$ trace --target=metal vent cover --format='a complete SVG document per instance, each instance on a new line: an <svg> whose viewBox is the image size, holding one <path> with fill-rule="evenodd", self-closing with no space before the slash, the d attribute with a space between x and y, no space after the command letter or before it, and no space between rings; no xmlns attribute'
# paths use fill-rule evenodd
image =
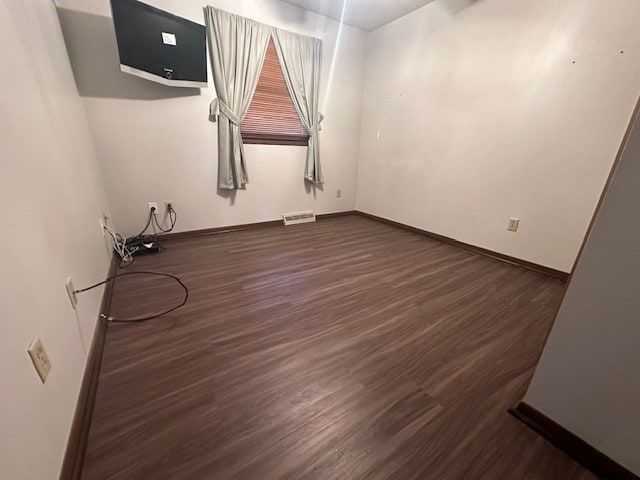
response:
<svg viewBox="0 0 640 480"><path fill-rule="evenodd" d="M315 222L316 218L314 212L310 211L303 212L291 213L283 214L284 225L290 225L304 223Z"/></svg>

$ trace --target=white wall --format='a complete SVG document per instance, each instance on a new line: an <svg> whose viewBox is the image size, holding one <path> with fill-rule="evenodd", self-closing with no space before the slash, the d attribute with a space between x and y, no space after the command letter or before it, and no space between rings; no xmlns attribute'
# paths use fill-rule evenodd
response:
<svg viewBox="0 0 640 480"><path fill-rule="evenodd" d="M162 86L120 73L114 33L107 0L57 0L79 89L83 98L106 189L119 231L128 234L138 233L146 218L146 202L173 200L179 215L176 231L197 229L278 219L282 213L311 209L319 213L352 210L355 206L364 68L365 33L349 27L340 28L340 23L275 0L149 0L147 3L204 24L203 6L208 4L275 26L323 39L323 53L321 103L325 118L321 135L321 155L326 183L323 191L307 190L303 180L306 147L247 145L246 150L250 183L245 190L233 195L219 195L217 191L217 125L208 120L208 107L215 94L210 74L209 88L195 93ZM342 189L342 198L336 198L337 188ZM336 57L333 52L339 39Z"/></svg>
<svg viewBox="0 0 640 480"><path fill-rule="evenodd" d="M634 129L611 183L590 235L526 396L525 401L612 458L640 475L640 320L640 297L638 287L640 283L640 160L640 122L636 122Z"/></svg>
<svg viewBox="0 0 640 480"><path fill-rule="evenodd" d="M58 477L86 361L85 348L89 346L96 322L101 294L100 289L82 294L77 315L71 307L64 286L67 276L71 275L78 287L103 279L108 267L108 254L97 223L102 212L109 213L81 101L77 93L54 6L49 0L3 0L0 4L0 56L2 60L0 83L0 222L2 226L0 276L0 480L50 480ZM42 384L25 349L36 335L41 338L53 365L46 383Z"/></svg>
<svg viewBox="0 0 640 480"><path fill-rule="evenodd" d="M371 33L368 41L362 135L358 183L357 209L563 271L570 271L601 192L640 89L640 39L637 28L640 18L640 4L636 0L596 1L438 0ZM505 231L509 216L521 218L519 230L516 234Z"/></svg>

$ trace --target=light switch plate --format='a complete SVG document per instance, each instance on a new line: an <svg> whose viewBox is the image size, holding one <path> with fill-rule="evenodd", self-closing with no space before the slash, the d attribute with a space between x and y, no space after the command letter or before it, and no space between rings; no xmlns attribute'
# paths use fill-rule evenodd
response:
<svg viewBox="0 0 640 480"><path fill-rule="evenodd" d="M33 340L27 350L37 372L40 377L44 384L51 368L51 364L47 354L39 338L37 337L33 339Z"/></svg>

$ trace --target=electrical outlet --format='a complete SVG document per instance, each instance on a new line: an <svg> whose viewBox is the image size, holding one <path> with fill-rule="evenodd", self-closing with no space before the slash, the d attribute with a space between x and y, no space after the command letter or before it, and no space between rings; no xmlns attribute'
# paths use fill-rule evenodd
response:
<svg viewBox="0 0 640 480"><path fill-rule="evenodd" d="M165 200L164 205L165 203L165 211L168 211L173 208L174 202L170 200Z"/></svg>
<svg viewBox="0 0 640 480"><path fill-rule="evenodd" d="M341 198L342 194L342 193L341 189L337 189L336 193L336 197L339 198Z"/></svg>
<svg viewBox="0 0 640 480"><path fill-rule="evenodd" d="M69 277L65 283L65 285L71 304L74 309L76 309L78 301L77 300L77 294L76 296L74 285L73 285L71 277Z"/></svg>
<svg viewBox="0 0 640 480"><path fill-rule="evenodd" d="M158 206L157 202L149 202L148 205L148 209L150 210L155 209L155 212L158 213Z"/></svg>
<svg viewBox="0 0 640 480"><path fill-rule="evenodd" d="M27 349L27 351L42 382L44 384L51 368L51 364L47 354L39 338L35 337Z"/></svg>
<svg viewBox="0 0 640 480"><path fill-rule="evenodd" d="M518 228L519 224L519 219L511 217L508 222L507 229L509 231L516 232Z"/></svg>
<svg viewBox="0 0 640 480"><path fill-rule="evenodd" d="M108 222L109 218L103 211L99 220L100 231L103 236L106 236L105 228L109 227L108 226Z"/></svg>

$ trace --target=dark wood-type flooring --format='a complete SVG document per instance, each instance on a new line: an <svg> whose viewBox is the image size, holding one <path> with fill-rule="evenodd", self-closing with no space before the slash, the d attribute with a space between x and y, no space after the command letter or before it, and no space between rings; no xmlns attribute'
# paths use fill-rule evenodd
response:
<svg viewBox="0 0 640 480"><path fill-rule="evenodd" d="M110 324L83 473L84 480L310 479L592 479L596 478L506 412L523 397L562 295L563 284L558 280L354 215L299 226L263 228L167 242L163 254L137 259L131 270L152 270L178 274L190 288L190 302L182 309L148 324ZM111 315L121 318L161 310L180 298L180 288L161 278L129 277L117 280Z"/></svg>

